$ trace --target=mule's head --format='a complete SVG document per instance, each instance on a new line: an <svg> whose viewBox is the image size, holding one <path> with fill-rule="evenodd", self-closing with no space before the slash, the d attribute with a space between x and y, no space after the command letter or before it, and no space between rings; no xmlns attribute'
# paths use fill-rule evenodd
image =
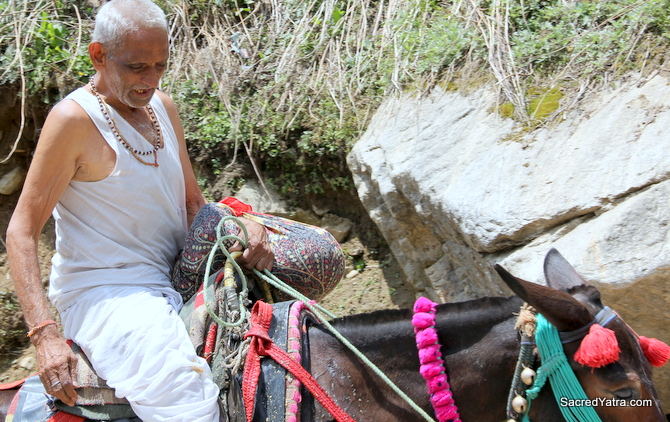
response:
<svg viewBox="0 0 670 422"><path fill-rule="evenodd" d="M603 422L616 421L666 421L660 407L654 387L651 380L652 369L640 346L637 337L620 317L617 316L606 324L606 328L614 331L620 350L619 358L614 362L598 368L593 368L579 364L574 360L574 356L581 344L582 338L563 345L566 356L579 381L590 399L605 399L604 406L594 406ZM597 313L603 309L598 290L593 286L589 285L556 250L552 249L547 255L543 266L548 287L525 281L515 277L496 264L496 269L510 289L525 301L531 305L561 332L569 332L578 330L592 323ZM623 402L634 404L644 404L644 406L621 406Z"/></svg>

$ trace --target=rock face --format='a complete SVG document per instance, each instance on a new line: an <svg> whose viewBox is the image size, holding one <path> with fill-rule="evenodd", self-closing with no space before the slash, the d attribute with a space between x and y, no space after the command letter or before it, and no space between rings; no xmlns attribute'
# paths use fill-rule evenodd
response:
<svg viewBox="0 0 670 422"><path fill-rule="evenodd" d="M489 295L511 294L493 272L492 263L499 263L516 276L544 284L541 264L550 247L556 247L588 282L600 288L604 301L623 316L640 334L670 342L670 142L665 130L670 127L670 81L660 74L646 79L634 75L606 91L589 94L577 105L569 108L558 122L524 134L513 121L495 113L497 97L492 86L467 94L437 89L422 98L412 95L388 99L380 108L347 159L362 202L385 237L417 293L441 301L461 300ZM666 408L670 406L670 371L662 369L655 373L656 384Z"/></svg>

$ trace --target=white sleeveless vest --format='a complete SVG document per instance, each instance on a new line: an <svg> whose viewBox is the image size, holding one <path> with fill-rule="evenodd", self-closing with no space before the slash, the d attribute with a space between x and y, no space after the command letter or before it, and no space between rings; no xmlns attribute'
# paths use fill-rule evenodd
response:
<svg viewBox="0 0 670 422"><path fill-rule="evenodd" d="M183 172L179 158L179 145L165 107L156 94L150 101L163 133L165 147L157 151L159 167L142 164L116 139L100 109L97 98L81 87L65 98L77 102L87 113L116 155L115 167L109 176L98 182L71 181L53 212L56 228L56 253L52 260L49 294L49 298L60 312L74 304L80 294L93 287L108 285L141 285L167 292L174 304L181 305L180 295L170 293L170 271L179 251L182 247L187 229ZM110 106L110 112L120 132L131 146L140 151L151 149L150 144Z"/></svg>

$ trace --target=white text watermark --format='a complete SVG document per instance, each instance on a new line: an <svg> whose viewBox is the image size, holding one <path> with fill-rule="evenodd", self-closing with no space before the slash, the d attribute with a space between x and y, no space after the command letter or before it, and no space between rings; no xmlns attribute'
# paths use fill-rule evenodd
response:
<svg viewBox="0 0 670 422"><path fill-rule="evenodd" d="M607 398L581 399L570 399L565 397L561 397L559 403L561 407L585 407L589 406L596 407L653 407L653 399L631 399L627 400L623 399Z"/></svg>

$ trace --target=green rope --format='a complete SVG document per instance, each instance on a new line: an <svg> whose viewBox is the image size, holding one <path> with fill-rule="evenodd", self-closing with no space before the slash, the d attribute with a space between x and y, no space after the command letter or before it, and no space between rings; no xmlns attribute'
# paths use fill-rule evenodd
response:
<svg viewBox="0 0 670 422"><path fill-rule="evenodd" d="M397 386L373 363L361 352L343 336L325 319L320 310L324 310L323 308L315 304L308 298L284 283L266 269L262 273L254 268L255 274L276 288L303 302L321 321L324 326L353 353L360 359L419 414L427 421L432 422L436 422L431 417Z"/></svg>
<svg viewBox="0 0 670 422"><path fill-rule="evenodd" d="M561 404L566 400L573 403L588 403L588 398L570 366L563 350L563 346L557 329L546 320L541 314L537 314L536 330L535 337L542 364L538 370L536 380L532 388L526 390L526 396L528 403L527 410L522 420L528 422L530 410L531 401L536 398L548 378L556 400L563 416L567 422L602 422L592 406L562 406Z"/></svg>
<svg viewBox="0 0 670 422"><path fill-rule="evenodd" d="M224 246L223 242L230 239L237 240L245 249L248 241L248 234L245 226L238 218L231 216L226 216L220 220L216 229L217 239L210 252L208 257L203 285L203 292L206 309L209 314L216 323L228 327L235 327L244 323L248 318L248 309L243 305L248 296L248 288L247 281L242 269L236 261L232 258L231 254ZM211 307L210 303L215 301L209 287L211 286L210 273L211 266L218 249L222 251L226 257L226 262L231 264L240 277L242 284L242 289L238 295L239 309L240 315L237 321L231 323L220 318ZM231 220L241 227L245 239L235 235L222 235L222 229L226 221Z"/></svg>
<svg viewBox="0 0 670 422"><path fill-rule="evenodd" d="M233 239L239 241L243 248L247 247L248 234L244 225L239 219L231 216L225 216L216 227L217 239L208 257L203 288L205 306L212 319L219 324L228 327L240 326L249 317L249 313L244 304L248 296L247 280L241 268L223 245L224 240ZM242 290L239 294L240 314L238 321L230 323L218 317L210 306L210 302L214 301L208 288L211 284L210 277L210 268L218 248L226 255L226 262L232 263L242 282ZM417 412L428 422L436 422L429 415L387 377L383 372L333 327L327 322L327 318L336 318L334 315L321 306L280 280L266 269L262 272L253 268L253 273L264 281L285 293L304 303L321 321L325 327L360 359ZM226 220L232 220L242 228L244 235L244 239L234 235L222 236L222 228Z"/></svg>

